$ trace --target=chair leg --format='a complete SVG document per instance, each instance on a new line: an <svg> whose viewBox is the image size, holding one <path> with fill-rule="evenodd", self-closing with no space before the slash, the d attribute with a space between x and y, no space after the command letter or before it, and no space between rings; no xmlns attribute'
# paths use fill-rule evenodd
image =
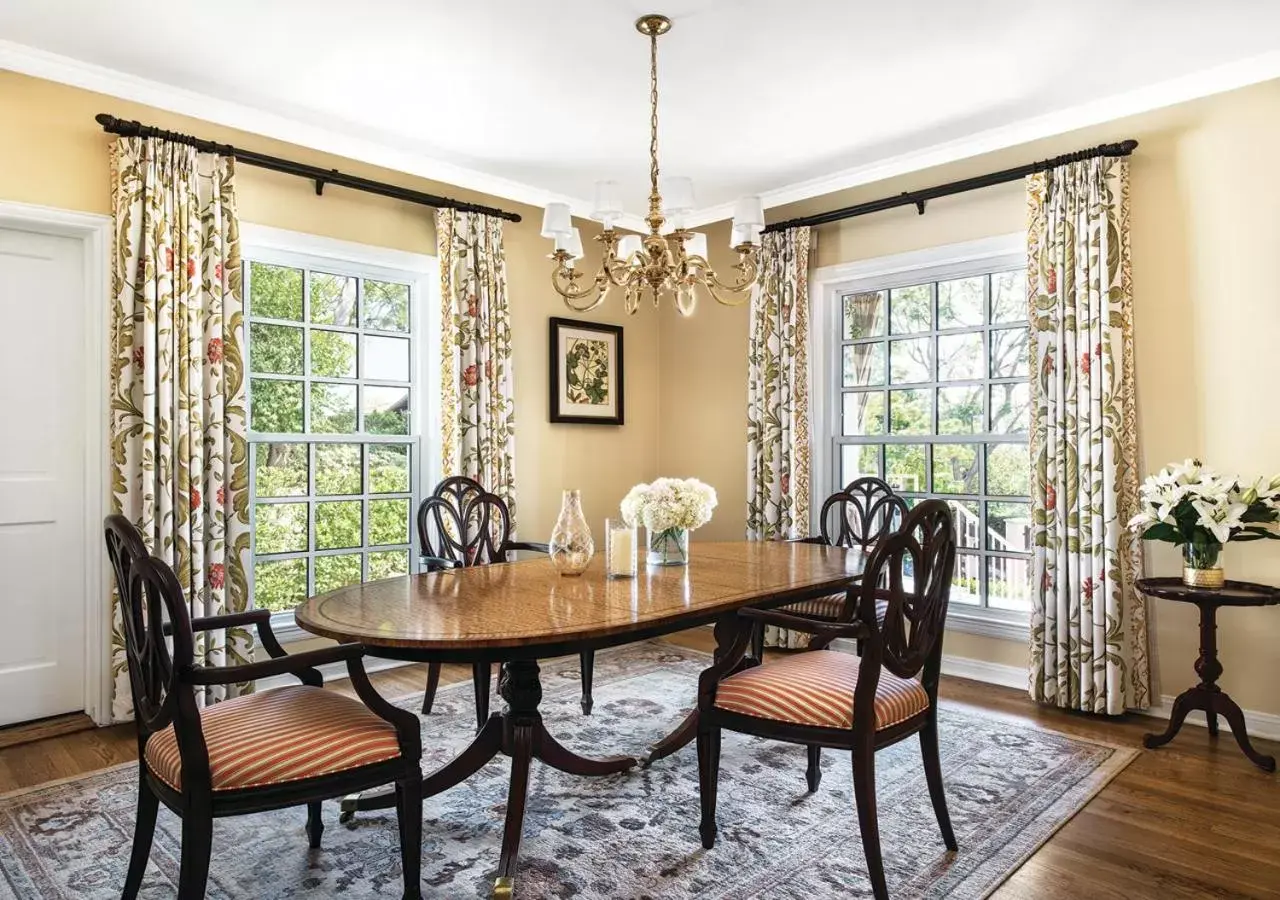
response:
<svg viewBox="0 0 1280 900"><path fill-rule="evenodd" d="M441 664L437 662L428 663L428 674L422 708L422 715L428 715L431 713L435 696L437 692L441 671Z"/></svg>
<svg viewBox="0 0 1280 900"><path fill-rule="evenodd" d="M944 785L941 771L936 720L931 720L920 732L920 742L927 784L935 813L946 847L951 851L956 851L958 847L947 808Z"/></svg>
<svg viewBox="0 0 1280 900"><path fill-rule="evenodd" d="M473 682L476 706L477 724L478 729L484 726L489 717L491 670L490 662L473 664Z"/></svg>
<svg viewBox="0 0 1280 900"><path fill-rule="evenodd" d="M821 747L816 745L807 746L808 756L806 777L809 793L817 792L822 777L821 768Z"/></svg>
<svg viewBox="0 0 1280 900"><path fill-rule="evenodd" d="M717 796L721 743L721 730L717 727L700 727L697 733L697 746L699 766L699 778L701 809L701 818L699 830L703 847L710 850L714 847L717 832L716 815Z"/></svg>
<svg viewBox="0 0 1280 900"><path fill-rule="evenodd" d="M756 622L753 627L751 639L751 656L762 664L763 660L765 629L764 623Z"/></svg>
<svg viewBox="0 0 1280 900"><path fill-rule="evenodd" d="M590 715L593 707L593 698L592 693L594 661L594 651L580 652L580 665L582 692L581 705L584 715Z"/></svg>
<svg viewBox="0 0 1280 900"><path fill-rule="evenodd" d="M121 900L134 900L138 893L149 859L150 850L152 845L159 801L158 797L148 786L144 778L140 774L137 811L131 856Z"/></svg>
<svg viewBox="0 0 1280 900"><path fill-rule="evenodd" d="M876 900L890 900L885 878L879 833L875 791L874 746L868 741L853 751L853 774L854 790L861 834L869 877Z"/></svg>
<svg viewBox="0 0 1280 900"><path fill-rule="evenodd" d="M207 814L202 815L186 812L182 819L182 832L181 855L177 900L204 900L210 863L212 832L212 817Z"/></svg>
<svg viewBox="0 0 1280 900"><path fill-rule="evenodd" d="M321 846L321 840L324 829L322 817L322 805L319 801L307 804L308 813L306 827L310 848L318 850Z"/></svg>
<svg viewBox="0 0 1280 900"><path fill-rule="evenodd" d="M396 783L396 801L401 848L403 881L403 900L421 900L421 841L422 819L422 775L415 775Z"/></svg>

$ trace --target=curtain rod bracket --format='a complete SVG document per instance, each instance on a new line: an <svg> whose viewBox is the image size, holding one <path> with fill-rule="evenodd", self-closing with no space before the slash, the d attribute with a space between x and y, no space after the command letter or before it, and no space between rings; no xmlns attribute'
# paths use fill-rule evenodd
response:
<svg viewBox="0 0 1280 900"><path fill-rule="evenodd" d="M921 199L917 200L915 204L918 212L918 215L923 216L925 213L926 208L927 200Z"/></svg>

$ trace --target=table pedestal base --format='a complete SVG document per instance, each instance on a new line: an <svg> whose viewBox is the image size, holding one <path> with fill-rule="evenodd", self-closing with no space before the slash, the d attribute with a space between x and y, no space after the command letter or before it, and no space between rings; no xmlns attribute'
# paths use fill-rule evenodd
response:
<svg viewBox="0 0 1280 900"><path fill-rule="evenodd" d="M1219 605L1211 598L1197 602L1200 613L1200 655L1195 664L1195 671L1201 680L1199 684L1179 695L1175 700L1168 726L1163 734L1146 734L1143 745L1152 750L1168 743L1176 736L1190 711L1205 711L1210 735L1216 738L1219 732L1217 718L1219 714L1225 718L1241 750L1257 766L1268 772L1276 772L1276 758L1261 754L1255 750L1248 737L1242 710L1216 683L1223 673L1223 667L1218 657L1216 637L1216 612Z"/></svg>
<svg viewBox="0 0 1280 900"><path fill-rule="evenodd" d="M572 775L599 776L621 773L635 767L639 762L632 757L588 758L576 754L557 741L546 729L538 709L542 696L538 663L530 659L504 663L498 691L507 706L502 712L492 714L468 747L452 760L423 780L423 797L430 797L459 784L500 754L510 757L512 764L501 854L492 897L505 900L514 896L515 880L525 812L531 760L537 759L554 768ZM379 794L365 797L349 797L342 801L342 821L349 821L356 810L382 809L394 806L394 794Z"/></svg>
<svg viewBox="0 0 1280 900"><path fill-rule="evenodd" d="M1214 737L1218 735L1218 714L1225 718L1237 743L1245 755L1256 765L1268 772L1276 772L1276 761L1274 757L1261 754L1252 745L1248 736L1241 708L1225 693L1216 687L1202 684L1192 688L1177 697L1172 710L1168 727L1163 734L1146 734L1143 743L1147 748L1154 749L1169 743L1177 734L1189 713L1199 710L1205 711L1210 735Z"/></svg>

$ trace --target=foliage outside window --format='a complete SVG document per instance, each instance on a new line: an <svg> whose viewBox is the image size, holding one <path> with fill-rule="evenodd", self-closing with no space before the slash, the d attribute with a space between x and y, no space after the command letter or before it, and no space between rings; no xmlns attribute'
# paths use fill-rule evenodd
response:
<svg viewBox="0 0 1280 900"><path fill-rule="evenodd" d="M933 496L949 501L955 518L958 551L952 595L953 609L971 607L1022 613L1030 610L1030 527L1028 430L1031 418L1024 270L1012 270L886 289L851 292L841 296L838 384L841 399L835 468L841 486L865 475L881 476L912 504Z"/></svg>
<svg viewBox="0 0 1280 900"><path fill-rule="evenodd" d="M410 573L413 559L411 525L417 493L417 423L413 418L414 382L411 285L352 274L258 261L247 261L249 399L253 546L252 586L254 606L287 613L309 596L352 584Z"/></svg>

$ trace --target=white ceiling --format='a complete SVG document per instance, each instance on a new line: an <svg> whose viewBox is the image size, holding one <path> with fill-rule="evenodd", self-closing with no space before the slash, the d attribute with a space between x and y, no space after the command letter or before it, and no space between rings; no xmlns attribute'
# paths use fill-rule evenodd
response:
<svg viewBox="0 0 1280 900"><path fill-rule="evenodd" d="M659 44L663 172L694 177L702 222L724 217L727 203L744 193L762 193L771 206L1280 74L1280 2L1273 0L894 0L362 0L109 0L5 0L0 3L0 67L17 69L527 202L590 197L595 179L620 180L630 212L643 213L647 184L647 41L632 29L636 16L657 10L676 23ZM586 213L590 202L577 199L574 212Z"/></svg>

